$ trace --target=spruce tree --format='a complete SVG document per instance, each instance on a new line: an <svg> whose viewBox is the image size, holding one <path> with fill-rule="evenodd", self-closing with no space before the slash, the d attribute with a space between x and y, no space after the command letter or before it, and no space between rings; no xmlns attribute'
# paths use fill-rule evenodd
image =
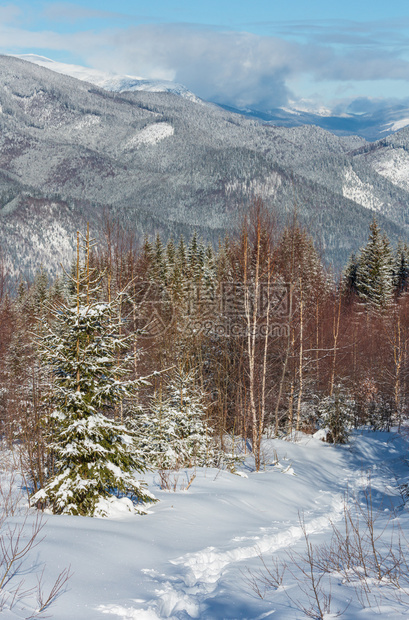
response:
<svg viewBox="0 0 409 620"><path fill-rule="evenodd" d="M42 265L35 275L34 280L31 291L32 299L33 309L37 315L42 311L47 300L49 293L49 287L48 276L43 266Z"/></svg>
<svg viewBox="0 0 409 620"><path fill-rule="evenodd" d="M89 271L90 242L88 234L85 245L86 257L84 268L80 267L78 237L77 258L77 272L73 280L77 294L67 303L60 303L53 311L53 322L44 319L44 333L37 343L42 361L52 370L52 395L49 402L51 412L47 421L48 441L52 466L44 486L31 500L38 505L50 507L54 513L89 516L106 515L106 500L115 495L129 496L138 502L153 501L153 497L146 489L144 484L135 479L135 471L144 471L142 458L136 447L132 433L109 415L123 398L130 397L143 381L126 381L126 372L117 355L128 347L127 340L121 334L120 324L115 318L117 302L104 303L96 300L99 278Z"/></svg>
<svg viewBox="0 0 409 620"><path fill-rule="evenodd" d="M295 225L285 229L278 246L277 257L277 266L284 280L289 283L301 283L306 297L314 297L317 291L328 291L328 287L329 283L327 274L325 273L321 259L314 245L314 241L307 231L295 223Z"/></svg>
<svg viewBox="0 0 409 620"><path fill-rule="evenodd" d="M393 282L397 295L399 295L406 291L407 291L409 283L409 248L407 244L400 241L397 247L394 263L394 267Z"/></svg>
<svg viewBox="0 0 409 620"><path fill-rule="evenodd" d="M162 286L165 286L167 281L167 263L165 249L163 245L159 234L157 234L153 251L153 257L152 266L150 272L151 278L156 282Z"/></svg>
<svg viewBox="0 0 409 620"><path fill-rule="evenodd" d="M152 266L154 259L154 253L153 248L148 236L145 235L140 258L141 266L141 271L146 277L150 270Z"/></svg>
<svg viewBox="0 0 409 620"><path fill-rule="evenodd" d="M358 293L357 285L357 276L359 264L359 260L354 252L350 257L346 266L343 272L343 291L348 295L353 295Z"/></svg>
<svg viewBox="0 0 409 620"><path fill-rule="evenodd" d="M388 239L381 232L375 218L370 226L370 232L368 241L366 245L361 251L356 277L356 284L359 297L373 306L377 308L383 308L387 306L391 300L393 291L393 280L392 255Z"/></svg>
<svg viewBox="0 0 409 620"><path fill-rule="evenodd" d="M174 267L176 260L176 249L175 244L173 238L170 238L167 244L166 249L166 260L168 268L168 270L170 270Z"/></svg>
<svg viewBox="0 0 409 620"><path fill-rule="evenodd" d="M347 443L351 429L353 428L355 415L355 403L341 385L336 385L333 394L334 395L325 397L320 401L317 407L317 412L320 423L323 428L327 430L327 441L330 443L342 444Z"/></svg>
<svg viewBox="0 0 409 620"><path fill-rule="evenodd" d="M180 270L184 273L186 268L187 262L187 250L183 235L181 235L179 239L179 242L177 248L177 263Z"/></svg>
<svg viewBox="0 0 409 620"><path fill-rule="evenodd" d="M155 395L148 411L141 412L130 422L138 434L141 447L150 466L159 469L177 469L181 467L225 465L234 469L235 458L231 455L226 454L219 449L213 438L213 430L206 421L206 412L205 395L197 384L195 371L181 367L174 370L163 389L159 389Z"/></svg>
<svg viewBox="0 0 409 620"><path fill-rule="evenodd" d="M199 277L200 271L199 239L198 241L197 231L194 231L188 247L187 254L188 270L190 279L196 282Z"/></svg>

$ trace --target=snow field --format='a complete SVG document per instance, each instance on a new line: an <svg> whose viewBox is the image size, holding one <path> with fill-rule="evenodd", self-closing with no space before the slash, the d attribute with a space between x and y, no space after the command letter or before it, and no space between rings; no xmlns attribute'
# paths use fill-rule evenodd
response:
<svg viewBox="0 0 409 620"><path fill-rule="evenodd" d="M375 509L385 505L385 520L390 516L391 507L400 508L399 516L404 532L409 532L408 515L397 490L397 482L409 472L405 459L407 442L395 433L367 433L354 435L350 446L330 446L314 438L303 436L298 443L270 439L265 444L266 468L258 474L253 471L250 456L243 466L244 477L213 469L198 469L194 481L187 491L168 492L160 490L158 473L147 476L149 488L161 502L148 507L148 515L140 516L118 511L108 519L102 519L49 515L44 532L46 537L39 548L37 560L45 563L47 580L51 581L69 563L73 573L66 593L61 596L50 611L55 620L113 618L146 620L203 618L209 620L253 620L272 617L276 620L299 620L305 616L288 599L286 591L296 600L303 596L296 579L290 575L279 590L268 592L264 600L257 598L245 579L246 569L257 571L260 567L259 554L268 563L272 557L288 562L286 550L302 553L305 545L298 515L303 515L306 530L313 544L326 542L332 530L330 521L341 524L344 493L348 488L350 495L366 487L369 473ZM380 600L377 607L362 610L354 601L348 606L349 591L334 580L332 612L347 608L342 618L351 620L380 617L407 618L406 609L388 597ZM270 457L277 452L281 468ZM25 580L34 579L34 574L29 572ZM182 471L178 488L183 486Z"/></svg>
<svg viewBox="0 0 409 620"><path fill-rule="evenodd" d="M171 561L172 564L181 568L183 572L179 578L168 583L168 588L162 592L158 592L160 600L156 603L159 613L158 618L178 617L173 614L184 611L193 618L199 618L206 614L203 604L215 591L224 571L235 564L259 557L260 554L272 554L280 549L284 549L295 544L303 535L302 528L298 524L278 533L271 533L253 537L254 544L246 546L234 546L234 539L230 544L231 548L226 551L219 551L212 547L203 550ZM342 513L343 501L339 496L333 499L334 510L312 520L306 524L306 532L310 534L328 528L330 520L334 521L339 519Z"/></svg>
<svg viewBox="0 0 409 620"><path fill-rule="evenodd" d="M154 145L165 139L174 135L174 128L171 124L164 122L151 124L135 134L132 138L128 139L126 143L126 149L131 149L136 148L141 145Z"/></svg>
<svg viewBox="0 0 409 620"><path fill-rule="evenodd" d="M376 212L381 211L382 205L383 205L382 201L375 196L374 188L371 184L363 182L352 169L346 169L344 175L344 179L342 191L343 196L363 206Z"/></svg>
<svg viewBox="0 0 409 620"><path fill-rule="evenodd" d="M409 155L404 149L400 148L389 149L384 153L377 155L372 164L374 169L381 175L399 187L407 191L409 188ZM408 125L409 119L405 119L408 121Z"/></svg>

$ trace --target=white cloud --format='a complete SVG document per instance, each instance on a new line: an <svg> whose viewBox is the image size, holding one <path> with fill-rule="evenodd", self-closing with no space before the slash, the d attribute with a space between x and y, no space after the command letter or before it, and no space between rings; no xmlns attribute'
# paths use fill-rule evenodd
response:
<svg viewBox="0 0 409 620"><path fill-rule="evenodd" d="M112 33L110 53L97 50L88 54L88 60L96 67L179 81L204 98L241 107L251 106L266 109L286 103L290 94L288 86L289 81L298 76L307 76L310 81L318 83L328 81L343 83L383 80L409 80L409 62L390 51L360 48L334 51L331 46L291 42L277 37L261 36L240 32L226 32L183 25L148 25L131 28L119 33Z"/></svg>
<svg viewBox="0 0 409 620"><path fill-rule="evenodd" d="M179 25L167 26L156 26L150 25L131 28L124 32L114 34L111 39L112 46L108 54L100 50L92 52L88 55L89 62L101 69L115 70L125 73L136 73L154 78L170 79L182 83L204 98L244 107L256 104L262 107L280 105L286 102L289 93L285 83L286 78L299 68L302 56L298 45L274 37L261 37L248 33L220 32L209 29Z"/></svg>
<svg viewBox="0 0 409 620"><path fill-rule="evenodd" d="M15 27L0 25L0 48L5 54L9 51L34 52L39 49L60 50L69 51L86 54L93 42L97 45L102 45L103 41L100 36L92 33L83 33L63 34L52 31L30 31Z"/></svg>
<svg viewBox="0 0 409 620"><path fill-rule="evenodd" d="M364 82L384 80L409 81L409 62L397 52L374 47L350 46L334 48L328 43L290 41L276 36L263 36L242 32L226 32L210 28L179 24L156 25L152 24L98 31L77 31L73 33L60 33L53 31L34 32L8 23L18 17L15 7L0 8L0 44L3 52L21 53L51 50L48 55L53 56L52 51L67 52L67 61L71 61L70 52L83 58L85 64L95 68L116 73L139 75L149 78L173 80L183 84L203 98L238 107L253 107L264 111L287 103L289 98L294 99L295 95L290 92L290 84L309 82L312 90L325 91L325 84L336 83L358 86ZM72 5L59 3L53 6L54 16L70 13ZM71 14L72 18L90 16L91 12L75 5L79 12ZM338 32L347 30L345 24ZM96 11L101 16L106 12Z"/></svg>

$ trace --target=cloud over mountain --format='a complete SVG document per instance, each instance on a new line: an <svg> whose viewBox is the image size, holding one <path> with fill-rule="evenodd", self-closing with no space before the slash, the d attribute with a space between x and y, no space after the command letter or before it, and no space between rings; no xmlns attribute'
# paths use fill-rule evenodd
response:
<svg viewBox="0 0 409 620"><path fill-rule="evenodd" d="M381 96L381 83L393 84L404 85L409 79L409 59L405 51L407 47L406 22L360 22L344 20L278 22L269 26L271 34L256 34L252 32L229 30L220 27L183 23L143 23L147 18L130 17L127 22L121 14L60 3L56 3L44 8L43 14L47 28L34 27L26 15L13 5L0 8L0 52L12 53L56 51L61 59L75 58L95 68L116 73L140 75L150 79L165 79L181 83L203 98L240 108L250 107L267 111L318 91L322 103L341 96L341 89L348 89L353 96ZM78 22L83 26L74 28L59 28L57 22ZM87 19L94 19L94 27L90 28Z"/></svg>

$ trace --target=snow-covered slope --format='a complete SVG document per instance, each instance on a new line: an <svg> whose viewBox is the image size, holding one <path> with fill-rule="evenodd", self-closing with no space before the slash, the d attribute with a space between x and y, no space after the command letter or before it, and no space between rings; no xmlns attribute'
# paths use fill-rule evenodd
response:
<svg viewBox="0 0 409 620"><path fill-rule="evenodd" d="M394 132L398 131L403 128L407 127L409 124L409 119L406 115L406 117L394 121L390 121L385 124L385 129L382 131L387 132Z"/></svg>
<svg viewBox="0 0 409 620"><path fill-rule="evenodd" d="M385 149L376 154L372 166L381 175L389 180L394 184L403 189L409 192L409 154L407 150L402 148L398 148L394 149Z"/></svg>
<svg viewBox="0 0 409 620"><path fill-rule="evenodd" d="M158 92L169 92L180 96L196 103L203 102L196 95L180 84L164 80L150 80L135 76L112 74L86 67L58 62L43 56L32 54L15 55L17 57L64 75L70 76L83 81L89 82L106 90L114 92L139 91Z"/></svg>
<svg viewBox="0 0 409 620"><path fill-rule="evenodd" d="M363 182L353 170L347 168L344 173L343 196L365 207L374 211L381 211L383 204L381 200L376 195L374 188L371 184Z"/></svg>
<svg viewBox="0 0 409 620"><path fill-rule="evenodd" d="M399 527L408 540L409 516L397 487L408 477L407 440L395 433L355 433L349 446L325 445L318 437L300 436L297 443L281 440L266 440L263 449L265 469L257 474L252 468L252 458L248 457L240 476L214 469L175 472L177 493L159 489L159 474L149 475L149 487L160 500L145 517L126 514L126 505L109 519L101 519L50 515L42 533L46 537L27 559L24 587L35 585L41 562L45 563L44 577L48 587L65 566L71 565L72 575L67 590L48 611L55 620L98 620L105 618L132 620L190 619L213 620L299 620L307 616L300 609L314 607L314 598L311 586L300 569L305 551L304 531L300 524L301 515L311 546L329 543L333 525L342 531L344 508L353 504L354 497L364 505L366 490L371 492L375 535L389 544L391 537L397 544ZM366 620L385 617L395 620L407 618L408 592L368 578L366 583L374 593L361 591L358 583L345 583L338 573L323 576L318 595L323 603L323 592L330 596L325 618L335 618L340 611L344 620ZM281 587L268 587L263 600L256 596L246 578L264 569L259 556L274 573L274 561L288 565ZM28 616L17 608L6 617L12 620ZM186 489L193 472L197 476ZM22 522L17 515L9 523ZM359 527L364 531L362 513ZM287 556L289 551L299 555Z"/></svg>
<svg viewBox="0 0 409 620"><path fill-rule="evenodd" d="M240 216L255 197L261 197L283 225L296 204L300 205L299 217L325 251L327 258L342 267L350 254L366 242L369 226L375 209L380 225L393 244L409 230L406 205L409 201L409 188L406 184L409 131L404 130L373 144L354 136L340 137L313 125L288 128L262 124L211 105L200 105L186 98L166 92L133 91L119 94L110 92L90 83L12 56L0 56L0 244L14 275L20 267L29 278L42 263L54 274L61 260L68 260L68 252L57 258L52 244L34 242L29 228L33 225L41 240L44 214L50 228L54 217L67 233L65 246L69 246L73 231L91 221L95 237L101 233L104 209L140 236L159 232L165 237L190 236L195 229L207 240L214 243L240 221ZM81 68L80 77L102 82L106 77L86 74Z"/></svg>
<svg viewBox="0 0 409 620"><path fill-rule="evenodd" d="M146 127L129 138L126 143L126 149L132 149L144 144L146 145L150 144L154 145L168 137L174 136L174 128L171 124L164 122L160 123L154 123Z"/></svg>

